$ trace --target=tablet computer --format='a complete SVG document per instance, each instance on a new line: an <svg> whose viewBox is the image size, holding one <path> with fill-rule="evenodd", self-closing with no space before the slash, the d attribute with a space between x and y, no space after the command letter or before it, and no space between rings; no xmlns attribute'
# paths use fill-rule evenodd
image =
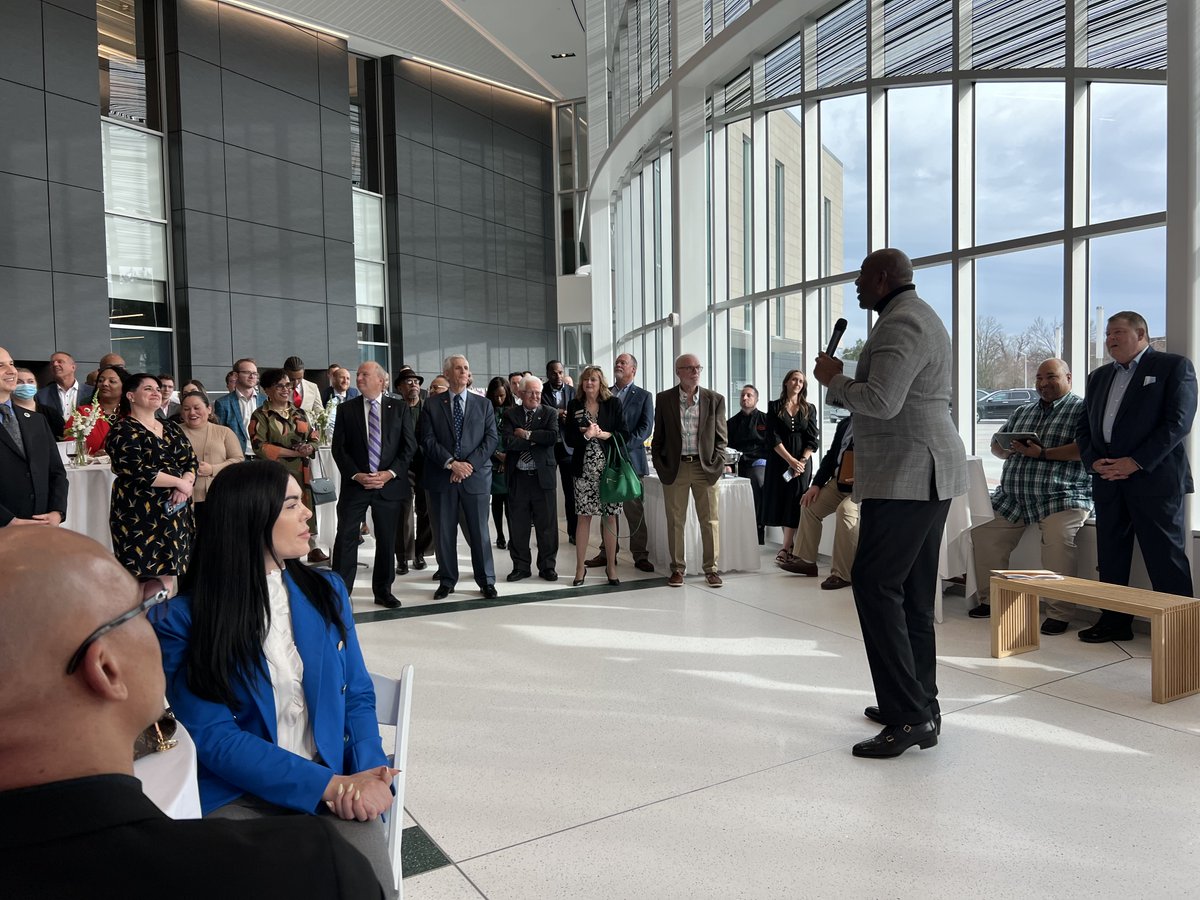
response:
<svg viewBox="0 0 1200 900"><path fill-rule="evenodd" d="M1041 443L1036 432L998 432L993 436L993 440L1000 446L1005 449L1009 448L1014 441L1019 442L1028 442Z"/></svg>

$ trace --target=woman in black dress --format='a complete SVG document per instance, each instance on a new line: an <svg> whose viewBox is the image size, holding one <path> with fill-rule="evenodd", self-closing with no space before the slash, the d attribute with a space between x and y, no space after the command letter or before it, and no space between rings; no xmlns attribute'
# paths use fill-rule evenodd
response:
<svg viewBox="0 0 1200 900"><path fill-rule="evenodd" d="M493 521L497 535L495 545L498 549L506 549L507 545L504 534L504 524L507 519L506 504L508 490L504 473L506 453L502 437L493 455L493 469L491 491L491 505ZM515 404L509 392L509 383L507 379L497 376L492 378L488 385L485 396L492 404L496 419L498 432L500 431L504 412Z"/></svg>
<svg viewBox="0 0 1200 900"><path fill-rule="evenodd" d="M606 555L606 574L610 585L620 584L615 572L615 560L617 540L617 515L622 505L601 503L599 496L599 482L606 464L606 447L615 434L625 441L630 437L625 425L620 401L612 395L599 368L589 365L581 373L575 398L568 405L562 430L565 442L572 447L571 470L574 480L574 496L577 514L576 535L577 559L573 585L578 586L584 582L591 518L598 515L607 531L604 543Z"/></svg>
<svg viewBox="0 0 1200 900"><path fill-rule="evenodd" d="M780 398L769 403L767 417L772 429L768 442L773 451L767 455L762 524L783 527L783 544L776 560L786 561L792 557L791 550L800 515L800 500L811 480L812 471L808 464L819 445L819 425L815 408L806 401L806 376L799 370L790 370L785 377ZM784 478L790 472L790 478Z"/></svg>
<svg viewBox="0 0 1200 900"><path fill-rule="evenodd" d="M198 465L191 443L175 425L158 420L154 414L161 408L162 388L155 376L140 372L125 379L119 417L105 441L115 479L111 493L110 526L114 555L129 572L142 582L155 578L171 589L177 576L183 573L190 552L194 529L191 499Z"/></svg>

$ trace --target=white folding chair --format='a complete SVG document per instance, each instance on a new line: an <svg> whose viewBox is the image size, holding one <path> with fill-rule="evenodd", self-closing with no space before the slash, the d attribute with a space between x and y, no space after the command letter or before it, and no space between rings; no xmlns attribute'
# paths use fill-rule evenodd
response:
<svg viewBox="0 0 1200 900"><path fill-rule="evenodd" d="M413 666L409 663L403 667L399 680L375 673L371 673L376 698L377 720L380 724L394 725L396 729L392 760L392 767L399 770L393 781L395 801L387 817L388 850L394 877L394 885L401 900L403 896L401 855L408 742L412 696Z"/></svg>

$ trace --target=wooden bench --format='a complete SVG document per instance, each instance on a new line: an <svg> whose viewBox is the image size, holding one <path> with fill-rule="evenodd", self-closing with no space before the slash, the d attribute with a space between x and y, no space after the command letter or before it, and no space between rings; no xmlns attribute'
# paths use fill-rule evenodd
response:
<svg viewBox="0 0 1200 900"><path fill-rule="evenodd" d="M1152 700L1160 704L1200 692L1200 600L1136 588L1069 577L1058 580L1017 580L994 574L991 581L991 654L995 659L1039 649L1039 598L1055 599L1149 618L1151 623Z"/></svg>

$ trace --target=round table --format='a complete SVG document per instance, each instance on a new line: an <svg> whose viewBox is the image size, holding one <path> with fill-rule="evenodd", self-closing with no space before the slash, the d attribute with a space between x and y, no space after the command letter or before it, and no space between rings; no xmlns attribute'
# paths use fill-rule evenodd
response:
<svg viewBox="0 0 1200 900"><path fill-rule="evenodd" d="M722 477L718 482L718 534L719 544L717 566L720 572L756 572L760 570L761 560L751 480L739 477ZM654 472L643 478L645 517L647 532L647 547L651 561L662 571L670 571L664 494L661 482ZM703 561L702 540L693 500L690 496L684 529L684 551L686 574L701 574Z"/></svg>
<svg viewBox="0 0 1200 900"><path fill-rule="evenodd" d="M115 479L107 460L80 468L66 466L68 487L67 512L63 527L89 536L111 550L109 515L112 486Z"/></svg>

